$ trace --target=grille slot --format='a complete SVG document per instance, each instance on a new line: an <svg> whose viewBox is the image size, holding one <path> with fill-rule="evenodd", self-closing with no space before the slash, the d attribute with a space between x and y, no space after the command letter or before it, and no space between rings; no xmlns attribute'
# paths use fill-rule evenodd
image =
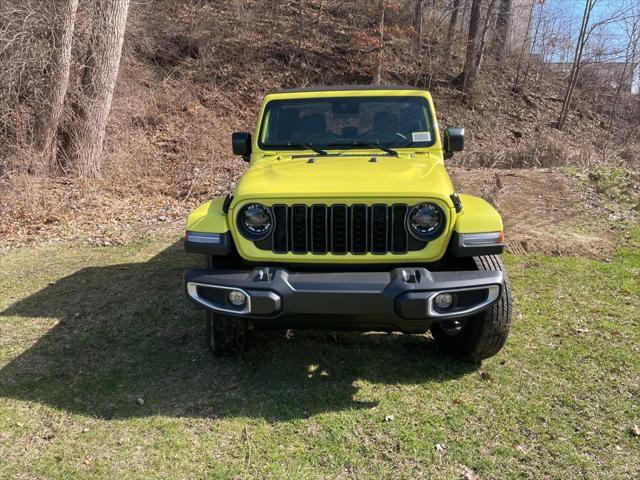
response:
<svg viewBox="0 0 640 480"><path fill-rule="evenodd" d="M330 235L331 241L331 251L335 254L347 254L348 236L348 208L344 205L333 205L331 208L331 231Z"/></svg>
<svg viewBox="0 0 640 480"><path fill-rule="evenodd" d="M407 251L408 237L408 233L405 227L405 218L408 206L404 205L393 205L391 209L392 212L391 217L391 249L392 253L401 253Z"/></svg>
<svg viewBox="0 0 640 480"><path fill-rule="evenodd" d="M308 237L307 220L307 207L304 205L294 205L291 209L291 250L295 253L306 253L308 249L307 241Z"/></svg>
<svg viewBox="0 0 640 480"><path fill-rule="evenodd" d="M328 230L329 232L327 217L328 208L324 205L313 205L311 208L311 249L313 253L320 253L318 254L326 253L328 249Z"/></svg>
<svg viewBox="0 0 640 480"><path fill-rule="evenodd" d="M272 208L275 222L275 226L273 234L273 251L277 253L285 253L289 250L288 243L288 208L284 205L274 205Z"/></svg>
<svg viewBox="0 0 640 480"><path fill-rule="evenodd" d="M351 252L355 254L363 254L367 252L367 241L368 219L368 209L366 205L353 205L351 208Z"/></svg>
<svg viewBox="0 0 640 480"><path fill-rule="evenodd" d="M386 205L375 205L371 207L371 241L370 239L371 251L374 253L385 253L388 248L388 209Z"/></svg>
<svg viewBox="0 0 640 480"><path fill-rule="evenodd" d="M381 204L370 205L356 204L350 206L338 204L332 205L314 204L310 205L273 205L272 210L275 224L271 239L256 244L259 248L271 250L275 253L320 254L384 254L390 253L401 254L424 248L427 242L415 242L410 239L405 224L408 206L404 204L385 205Z"/></svg>

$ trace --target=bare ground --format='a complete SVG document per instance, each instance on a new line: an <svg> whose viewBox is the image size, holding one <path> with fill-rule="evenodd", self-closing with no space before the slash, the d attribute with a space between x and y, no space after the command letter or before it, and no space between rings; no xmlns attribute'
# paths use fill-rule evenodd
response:
<svg viewBox="0 0 640 480"><path fill-rule="evenodd" d="M535 252L553 255L607 257L623 237L618 232L620 217L590 186L575 178L553 170L543 169L524 169L506 170L484 169L470 170L452 169L451 174L455 187L461 192L478 195L491 203L502 213L509 251L522 254Z"/></svg>

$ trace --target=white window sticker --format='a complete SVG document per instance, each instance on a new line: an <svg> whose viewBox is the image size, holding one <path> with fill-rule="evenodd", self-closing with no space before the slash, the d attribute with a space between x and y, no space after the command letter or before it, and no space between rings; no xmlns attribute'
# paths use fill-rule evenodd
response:
<svg viewBox="0 0 640 480"><path fill-rule="evenodd" d="M419 132L412 132L412 141L415 142L430 142L431 140L431 133L427 131L423 131Z"/></svg>

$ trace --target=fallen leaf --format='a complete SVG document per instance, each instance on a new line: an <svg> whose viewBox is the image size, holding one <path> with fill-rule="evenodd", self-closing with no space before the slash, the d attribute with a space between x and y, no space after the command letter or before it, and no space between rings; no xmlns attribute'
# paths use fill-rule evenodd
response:
<svg viewBox="0 0 640 480"><path fill-rule="evenodd" d="M460 470L461 474L464 479L465 480L480 480L478 475L469 467L465 465L461 464L460 465Z"/></svg>

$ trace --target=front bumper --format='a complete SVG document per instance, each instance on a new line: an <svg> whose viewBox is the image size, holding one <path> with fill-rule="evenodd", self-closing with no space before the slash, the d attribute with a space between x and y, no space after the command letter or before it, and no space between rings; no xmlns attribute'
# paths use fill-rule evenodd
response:
<svg viewBox="0 0 640 480"><path fill-rule="evenodd" d="M214 312L252 319L257 327L321 327L334 329L424 332L433 322L450 318L470 316L490 307L500 296L504 283L503 272L496 271L431 272L424 268L396 268L390 271L325 273L313 272L291 272L283 268L263 267L250 270L221 270L191 269L185 273L185 284L188 297L198 305ZM433 300L440 293L452 293L454 304L447 309L438 308ZM232 305L228 298L228 292L236 290L244 294L247 300L243 305Z"/></svg>

